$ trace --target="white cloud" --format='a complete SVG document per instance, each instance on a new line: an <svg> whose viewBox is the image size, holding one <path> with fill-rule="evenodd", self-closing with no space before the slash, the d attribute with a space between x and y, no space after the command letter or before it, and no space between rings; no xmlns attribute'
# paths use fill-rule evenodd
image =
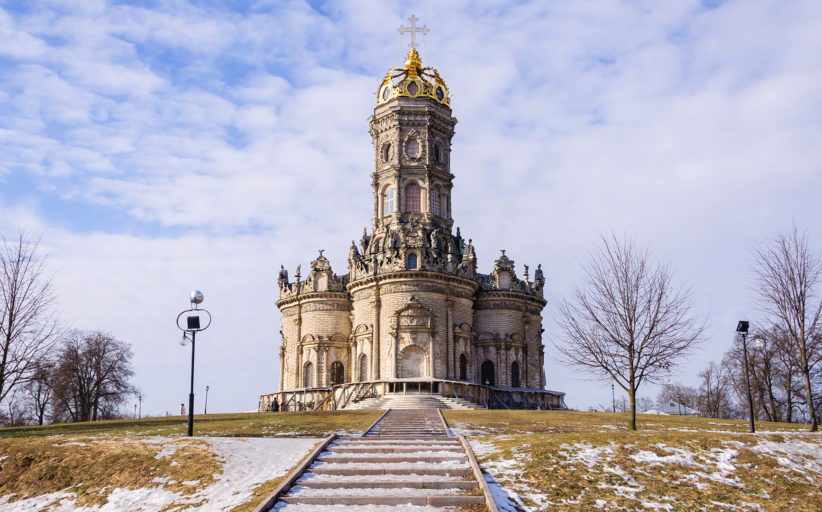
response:
<svg viewBox="0 0 822 512"><path fill-rule="evenodd" d="M275 388L277 327L272 278L280 263L305 265L323 247L340 274L351 238L358 238L372 213L370 178L373 156L367 123L378 84L388 67L400 65L407 49L394 30L410 13L386 4L336 3L317 10L302 2L258 2L242 13L175 2L147 8L99 2L43 2L19 14L0 10L3 68L0 78L0 185L28 180L35 185L16 198L0 194L1 233L12 233L19 224L41 230L56 264L66 315L80 327L103 327L134 343L141 384L147 388L147 406L161 409L161 389L186 387L171 317L191 286L202 286L218 320L203 340L214 338L215 360L203 349L203 371L223 376L226 395L215 398L215 411L254 407L256 393ZM821 154L822 10L817 2L762 2L727 2L712 10L696 2L629 4L615 1L597 3L421 2L412 11L432 30L423 43L423 63L437 66L451 89L457 128L452 157L455 220L478 249L481 271L489 271L502 247L521 265L542 263L555 297L567 293L598 230L630 228L661 256L671 255L682 279L695 285L700 309L713 314L710 354L696 358L694 368L726 347L731 323L750 310L746 251L752 241L797 221L810 226L819 248L822 232L810 223L820 214L815 191L822 189ZM574 406L606 401L596 386L581 386L549 357L550 388L567 390ZM120 229L92 222L71 210L111 211L111 217L127 219ZM549 308L545 312L549 338L556 336ZM59 199L67 219L49 209Z"/></svg>

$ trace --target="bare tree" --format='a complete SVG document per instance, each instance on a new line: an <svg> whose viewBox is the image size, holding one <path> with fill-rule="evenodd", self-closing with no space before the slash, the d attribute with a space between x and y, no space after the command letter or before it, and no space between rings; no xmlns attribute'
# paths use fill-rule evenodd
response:
<svg viewBox="0 0 822 512"><path fill-rule="evenodd" d="M648 250L638 250L633 240L618 240L612 232L609 237L601 236L601 246L591 253L590 260L585 266L586 280L583 287L577 289L572 298L561 302L558 308L558 320L566 342L556 347L566 362L580 367L596 378L614 381L627 392L630 402L630 429L636 430L636 391L644 382L662 382L680 358L687 354L694 344L700 340L705 324L691 317L692 300L690 291L675 287L672 281L672 272L666 263L652 263Z"/></svg>
<svg viewBox="0 0 822 512"><path fill-rule="evenodd" d="M734 416L733 404L731 398L731 384L726 366L712 361L699 375L701 379L700 392L701 411L704 416L715 418L728 418Z"/></svg>
<svg viewBox="0 0 822 512"><path fill-rule="evenodd" d="M54 405L58 416L68 416L73 421L93 421L117 416L117 408L136 390L129 380L133 373L131 362L132 353L129 345L104 332L85 333L75 330L67 338L57 358L53 384L54 394Z"/></svg>
<svg viewBox="0 0 822 512"><path fill-rule="evenodd" d="M24 386L34 421L39 425L43 425L49 405L53 397L52 378L54 370L54 366L52 362L47 360L42 360L36 364L31 377Z"/></svg>
<svg viewBox="0 0 822 512"><path fill-rule="evenodd" d="M804 380L807 407L811 420L811 431L818 431L818 424L814 402L812 382L812 373L822 354L822 335L820 321L822 314L822 301L816 295L816 287L822 274L822 262L810 249L806 235L793 226L792 231L779 233L754 249L755 271L762 306L777 326L785 331L794 358Z"/></svg>
<svg viewBox="0 0 822 512"><path fill-rule="evenodd" d="M51 279L45 274L43 260L37 256L38 241L28 237L21 231L15 241L9 241L4 238L0 253L0 403L19 385L29 378L36 363L47 354L59 337L58 324L54 309L54 298Z"/></svg>

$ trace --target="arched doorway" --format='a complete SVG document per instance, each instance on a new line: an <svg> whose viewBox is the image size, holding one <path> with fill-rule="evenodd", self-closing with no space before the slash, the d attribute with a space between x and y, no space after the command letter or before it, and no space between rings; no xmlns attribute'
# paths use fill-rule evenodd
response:
<svg viewBox="0 0 822 512"><path fill-rule="evenodd" d="M415 345L411 345L403 350L400 355L398 377L401 378L419 378L425 376L425 354L423 350Z"/></svg>
<svg viewBox="0 0 822 512"><path fill-rule="evenodd" d="M329 372L329 385L332 386L344 383L345 374L344 367L343 363L339 362L335 362L331 364Z"/></svg>
<svg viewBox="0 0 822 512"><path fill-rule="evenodd" d="M467 359L465 354L461 354L459 361L459 380L467 381Z"/></svg>
<svg viewBox="0 0 822 512"><path fill-rule="evenodd" d="M308 388L313 386L313 362L308 362L304 365L303 376L303 387Z"/></svg>
<svg viewBox="0 0 822 512"><path fill-rule="evenodd" d="M511 387L520 387L521 384L520 379L520 367L518 362L514 361L511 365Z"/></svg>
<svg viewBox="0 0 822 512"><path fill-rule="evenodd" d="M495 386L494 367L493 362L487 360L481 364L481 384L491 386Z"/></svg>
<svg viewBox="0 0 822 512"><path fill-rule="evenodd" d="M359 359L359 382L363 382L368 380L367 358L365 354L362 354Z"/></svg>

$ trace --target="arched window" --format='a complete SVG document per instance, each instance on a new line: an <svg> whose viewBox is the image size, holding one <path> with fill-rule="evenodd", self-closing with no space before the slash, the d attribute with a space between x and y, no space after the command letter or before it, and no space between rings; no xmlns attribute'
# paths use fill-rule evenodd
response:
<svg viewBox="0 0 822 512"><path fill-rule="evenodd" d="M433 214L437 215L441 215L441 196L440 192L437 187L432 188L430 193L431 197L431 210Z"/></svg>
<svg viewBox="0 0 822 512"><path fill-rule="evenodd" d="M521 386L520 378L520 367L518 362L514 361L511 365L511 386L516 388Z"/></svg>
<svg viewBox="0 0 822 512"><path fill-rule="evenodd" d="M345 374L344 369L344 365L340 362L335 362L331 364L329 372L329 385L332 386L344 383Z"/></svg>
<svg viewBox="0 0 822 512"><path fill-rule="evenodd" d="M368 375L367 358L365 354L362 354L359 359L359 381L364 382L368 380Z"/></svg>
<svg viewBox="0 0 822 512"><path fill-rule="evenodd" d="M446 218L450 218L448 205L449 197L446 195L442 195L441 198L442 208L442 212L441 216Z"/></svg>
<svg viewBox="0 0 822 512"><path fill-rule="evenodd" d="M420 212L420 186L415 181L405 186L405 212Z"/></svg>
<svg viewBox="0 0 822 512"><path fill-rule="evenodd" d="M491 361L487 360L481 365L481 384L491 386L495 386L494 364Z"/></svg>
<svg viewBox="0 0 822 512"><path fill-rule="evenodd" d="M314 383L313 374L313 362L308 362L304 365L303 376L303 387L306 388L313 387L313 381Z"/></svg>
<svg viewBox="0 0 822 512"><path fill-rule="evenodd" d="M417 255L414 253L412 253L407 255L407 269L409 270L413 270L417 268Z"/></svg>
<svg viewBox="0 0 822 512"><path fill-rule="evenodd" d="M417 158L420 153L420 145L417 139L412 137L407 140L405 146L405 151L406 155L410 158Z"/></svg>
<svg viewBox="0 0 822 512"><path fill-rule="evenodd" d="M459 361L459 380L467 381L467 359L465 354L461 354Z"/></svg>
<svg viewBox="0 0 822 512"><path fill-rule="evenodd" d="M383 215L385 216L393 214L395 209L395 189L391 186L387 186L384 191L383 200L384 209L383 207Z"/></svg>

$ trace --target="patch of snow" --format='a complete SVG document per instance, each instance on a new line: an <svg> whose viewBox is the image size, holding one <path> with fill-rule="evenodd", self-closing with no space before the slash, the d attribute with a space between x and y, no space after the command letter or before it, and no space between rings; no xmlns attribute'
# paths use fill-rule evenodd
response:
<svg viewBox="0 0 822 512"><path fill-rule="evenodd" d="M315 438L211 438L197 437L195 442L207 443L222 461L222 473L214 475L217 481L191 494L185 495L165 489L164 485L173 484L173 480L153 481L157 486L134 489L117 488L110 492L107 504L97 506L77 507L75 493L67 492L52 493L9 503L10 495L0 497L0 512L32 512L47 509L53 512L114 512L119 511L140 512L156 511L175 505L190 511L211 512L227 511L247 501L253 494L253 490L261 483L284 475L300 461L320 440ZM174 443L173 448L163 445L162 456L169 456L186 443ZM147 445L157 445L157 438L144 440ZM186 481L184 485L199 485L198 481ZM140 442L143 440L130 440L127 442Z"/></svg>

